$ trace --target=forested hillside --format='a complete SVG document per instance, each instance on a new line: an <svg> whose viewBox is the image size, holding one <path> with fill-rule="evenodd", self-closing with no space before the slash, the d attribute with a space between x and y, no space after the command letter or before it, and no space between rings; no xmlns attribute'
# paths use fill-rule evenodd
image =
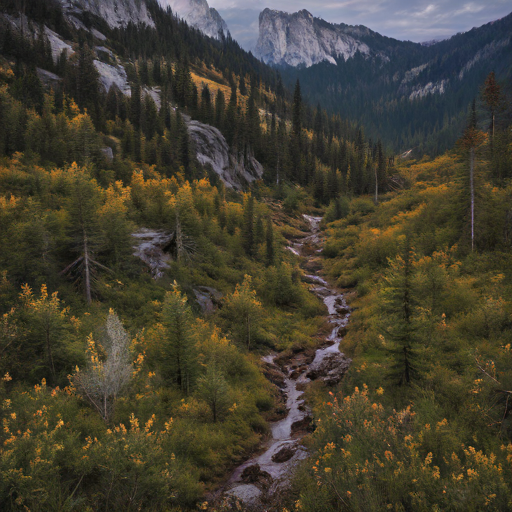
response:
<svg viewBox="0 0 512 512"><path fill-rule="evenodd" d="M335 65L325 62L306 68L287 68L282 70L285 83L290 85L299 78L308 101L317 102L330 111L340 113L344 118L362 123L371 137L382 137L386 146L398 152L414 149L417 156L425 153L436 156L452 148L463 129L472 100L478 96L478 90L488 74L493 70L500 82L510 83L512 64L511 40L512 14L503 18L429 46L399 41L384 37L364 27L351 27L356 31L358 39L367 44L377 54L371 57L358 53L351 59L338 58Z"/></svg>
<svg viewBox="0 0 512 512"><path fill-rule="evenodd" d="M272 438L274 421L288 418L287 386L329 340L328 311L311 283L327 283L315 271L339 287L333 297L349 298L355 311L341 348L355 361L338 390L321 380L301 382L294 389L307 395L293 443L304 441L311 453L287 491L278 492L256 510L509 510L511 506L510 347L511 339L512 147L505 86L488 74L455 148L437 159L401 160L388 155L378 135L369 140L362 125L304 100L300 81L286 89L279 73L243 51L231 37L211 40L150 0L145 1L154 26L129 23L116 29L86 11L68 14L56 0L38 2L4 1L0 14L0 431L0 509L5 511L250 510L246 504L215 498L233 471ZM300 361L285 374L268 363L268 353L285 361ZM237 177L238 188L224 178L216 159ZM193 130L215 136L201 145ZM258 180L248 172L250 165L264 170Z"/></svg>
<svg viewBox="0 0 512 512"><path fill-rule="evenodd" d="M12 15L3 19L0 39L2 54L12 61L12 76L8 78L10 96L22 104L19 110L6 98L3 103L15 129L2 133L1 149L8 155L28 149L40 154L44 162L57 164L88 161L112 168L116 179L126 179L126 160L156 166L157 171L170 176L183 166L186 177L196 178L205 175L194 162L194 152L188 143L183 114L215 126L224 134L233 154L244 164L253 155L265 166L267 183L292 182L315 189L315 196L321 202L329 199L342 189L358 193L369 191L374 181L373 164L378 161L381 175L386 163L382 148L376 140L368 140L357 126L304 103L298 87L294 96L285 90L277 73L245 52L231 39L215 40L207 38L152 2L147 3L157 28L129 25L123 29L111 29L101 20L88 16L83 23L108 35L108 43L95 39L94 32L82 30L72 34L56 4L47 0L53 7L51 15L32 6L28 13L35 21L45 15L50 29L60 30L63 44L70 37L71 56L65 48L54 61L50 43L34 24L30 38L12 26ZM26 130L33 127L25 110L30 108L45 125L54 123L63 111L70 117L68 104L72 98L82 113L87 110L86 132L94 128L101 136L82 134L86 144L80 154L73 152L68 138L57 127L45 136L44 147L35 147L42 138ZM128 91L121 91L115 83L106 91L99 71L107 66L108 73L126 72ZM45 92L37 76L52 87L53 97L45 107ZM112 148L115 160L109 163L102 160L102 148Z"/></svg>
<svg viewBox="0 0 512 512"><path fill-rule="evenodd" d="M512 507L512 424L511 419L512 355L512 209L510 124L501 133L508 141L497 151L497 131L478 132L474 114L456 148L441 157L401 163L396 170L407 184L404 190L382 197L379 206L363 196L347 202L341 219L326 225L325 272L341 286L348 289L354 311L340 349L355 360L340 389L328 393L319 386L310 390L310 401L315 404L317 428L308 445L316 455L306 463L296 481L297 509L309 511L360 510L425 510L504 511ZM507 171L507 180L496 172L499 160ZM490 76L483 91L485 100L494 82Z"/></svg>
<svg viewBox="0 0 512 512"><path fill-rule="evenodd" d="M0 501L2 510L126 510L132 507L154 510L193 508L233 464L255 449L268 432L268 421L282 417L285 412L278 389L264 378L255 352L312 347L325 310L302 282L295 257L282 246L301 226L289 215L314 205L313 190L320 205L344 189L355 188L374 157L385 158L359 134L357 152L352 141L358 130L318 109L315 118L297 90L294 98L282 86L275 72L244 53L233 40L211 41L149 2L157 29L132 25L114 31L99 19L83 17L87 30L73 31L55 2L29 4L21 23L13 6L1 20L0 95L0 224L1 312L0 359L2 414ZM201 166L187 128L187 116L220 127L237 159L256 157L265 165L265 180L274 190L259 182L250 193L240 195L226 188L212 170ZM106 90L101 69L127 70L129 93L113 84ZM41 22L58 34L67 49L58 53L41 30ZM271 199L284 202L266 206ZM97 39L104 31L109 40Z"/></svg>

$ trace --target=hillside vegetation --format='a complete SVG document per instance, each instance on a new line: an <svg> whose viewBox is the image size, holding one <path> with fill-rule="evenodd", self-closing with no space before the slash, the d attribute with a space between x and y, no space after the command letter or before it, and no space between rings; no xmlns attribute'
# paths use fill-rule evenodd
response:
<svg viewBox="0 0 512 512"><path fill-rule="evenodd" d="M328 393L318 387L310 392L310 399L315 405L317 429L309 441L314 455L304 466L296 482L298 510L323 512L336 510L375 511L385 510L506 511L512 506L512 271L512 187L509 179L501 183L493 173L493 162L497 157L492 133L475 135L470 126L454 151L438 158L404 162L396 168L408 186L403 190L386 195L378 206L365 196L350 200L341 219L326 225L325 270L342 287L350 287L351 304L355 309L341 349L355 360L340 388ZM474 184L474 239L472 244L470 169L471 151L475 151ZM509 143L500 156L510 169L512 147Z"/></svg>
<svg viewBox="0 0 512 512"><path fill-rule="evenodd" d="M232 468L253 454L269 436L269 424L288 414L282 395L260 358L269 352L312 353L327 330L325 306L309 289L297 258L286 246L309 229L301 214L324 215L324 274L348 293L355 311L342 349L355 361L345 381L334 391L314 382L306 392L317 430L305 439L312 453L293 484L287 510L509 510L511 506L511 342L512 147L503 89L492 74L482 86L481 104L487 114L479 120L475 106L457 148L434 160L400 161L388 157L380 140L366 138L363 128L304 101L299 81L287 91L278 73L242 50L230 37L215 41L192 29L151 0L147 4L157 28L130 25L115 30L87 13L80 18L86 29L72 30L56 1L26 4L24 30L17 29L19 2L6 2L0 17L0 451L0 510L5 511L180 511L212 508L204 496L220 487ZM241 166L256 158L263 165L264 176L241 193L227 187L211 167L201 165L187 126L191 119L219 129ZM126 88L104 86L99 70L106 66L127 72ZM55 56L42 26L47 25L72 49ZM273 508L283 512L279 496ZM93 28L107 37L100 41Z"/></svg>

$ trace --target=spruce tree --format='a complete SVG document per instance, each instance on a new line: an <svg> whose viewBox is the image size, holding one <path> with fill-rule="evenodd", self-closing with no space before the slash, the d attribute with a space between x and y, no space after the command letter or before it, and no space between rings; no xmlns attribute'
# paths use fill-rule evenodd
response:
<svg viewBox="0 0 512 512"><path fill-rule="evenodd" d="M78 255L77 259L62 271L62 274L71 276L82 288L88 303L92 302L94 284L97 279L96 275L98 270L109 270L94 259L95 255L99 251L103 244L102 234L99 224L100 191L97 185L90 177L87 171L73 166L68 172L69 198L67 208L69 220L68 234L72 243L71 250Z"/></svg>
<svg viewBox="0 0 512 512"><path fill-rule="evenodd" d="M142 108L142 102L141 97L142 93L140 83L137 78L131 86L130 111L130 121L136 130L140 128Z"/></svg>
<svg viewBox="0 0 512 512"><path fill-rule="evenodd" d="M224 127L225 109L225 98L224 94L220 88L219 88L217 92L215 103L215 118L214 123L216 127L223 131Z"/></svg>
<svg viewBox="0 0 512 512"><path fill-rule="evenodd" d="M175 282L172 291L166 294L162 311L162 321L164 328L164 337L161 341L160 351L162 376L168 381L176 384L183 392L190 393L195 383L198 367L196 343L193 333L193 326L194 320L191 309L187 302L187 298L180 291Z"/></svg>
<svg viewBox="0 0 512 512"><path fill-rule="evenodd" d="M302 100L301 89L299 80L297 80L295 88L292 109L292 132L295 137L300 137L302 130Z"/></svg>
<svg viewBox="0 0 512 512"><path fill-rule="evenodd" d="M270 216L267 218L266 231L266 264L268 267L274 265L275 261L274 241L273 226Z"/></svg>
<svg viewBox="0 0 512 512"><path fill-rule="evenodd" d="M408 385L419 378L417 348L418 338L415 317L416 301L413 286L413 266L414 254L410 244L409 236L405 236L402 242L401 254L391 261L389 270L384 279L384 285L381 291L381 299L383 318L386 326L385 331L392 344L389 351L392 361L388 377L399 386Z"/></svg>
<svg viewBox="0 0 512 512"><path fill-rule="evenodd" d="M255 244L254 235L254 199L252 195L248 194L245 198L244 204L243 215L242 238L242 244L245 251L248 256L251 257L254 255L254 248Z"/></svg>

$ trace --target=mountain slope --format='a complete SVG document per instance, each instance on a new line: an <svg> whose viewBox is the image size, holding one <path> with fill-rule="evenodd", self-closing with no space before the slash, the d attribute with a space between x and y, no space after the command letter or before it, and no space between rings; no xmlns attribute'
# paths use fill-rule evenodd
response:
<svg viewBox="0 0 512 512"><path fill-rule="evenodd" d="M78 19L73 16L76 14L82 14L84 11L89 12L105 20L111 28L117 28L125 26L131 22L137 24L141 23L150 26L155 26L149 14L145 2L138 0L59 0L62 5L64 11L67 15L73 21L76 28L83 28Z"/></svg>
<svg viewBox="0 0 512 512"><path fill-rule="evenodd" d="M415 147L435 154L451 146L460 133L470 101L478 95L478 88L490 71L495 71L498 79L503 80L512 75L512 15L429 46L387 38L363 26L334 25L313 17L304 10L292 15L266 10L260 15L260 35L257 54L267 62L283 67L283 75L290 86L299 78L308 99L365 125L372 138L386 133L387 141L396 151Z"/></svg>
<svg viewBox="0 0 512 512"><path fill-rule="evenodd" d="M215 8L210 8L206 0L159 0L161 5L165 7L169 6L176 14L190 25L200 30L205 34L218 40L220 31L227 36L228 28L226 23Z"/></svg>

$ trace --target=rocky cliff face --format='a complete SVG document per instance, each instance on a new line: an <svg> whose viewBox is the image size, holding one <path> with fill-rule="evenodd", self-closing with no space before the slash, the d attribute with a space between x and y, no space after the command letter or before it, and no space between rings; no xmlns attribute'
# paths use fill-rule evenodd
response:
<svg viewBox="0 0 512 512"><path fill-rule="evenodd" d="M189 134L195 146L197 159L205 168L209 168L218 175L227 187L240 191L244 189L249 184L262 178L263 174L263 167L257 160L251 157L245 162L240 161L231 153L228 145L222 133L216 128L191 119L184 115L188 128Z"/></svg>
<svg viewBox="0 0 512 512"><path fill-rule="evenodd" d="M200 30L205 34L214 38L219 38L219 30L227 35L228 29L227 25L215 8L210 8L206 0L159 0L161 5L165 7L168 6L180 17L190 25Z"/></svg>
<svg viewBox="0 0 512 512"><path fill-rule="evenodd" d="M308 67L323 61L328 61L336 65L336 58L342 57L346 60L354 56L357 51L365 55L370 55L370 49L367 44L357 39L357 27L352 27L330 24L318 18L314 18L308 11L303 10L293 14L267 9L260 14L260 35L255 51L256 56L263 59L267 63L271 63L280 65L285 64L295 67L301 65Z"/></svg>
<svg viewBox="0 0 512 512"><path fill-rule="evenodd" d="M155 26L150 16L145 3L143 0L60 0L65 13L72 18L74 14L79 14L84 11L90 12L104 19L113 28L125 26L132 22L136 24L141 23L150 26Z"/></svg>

